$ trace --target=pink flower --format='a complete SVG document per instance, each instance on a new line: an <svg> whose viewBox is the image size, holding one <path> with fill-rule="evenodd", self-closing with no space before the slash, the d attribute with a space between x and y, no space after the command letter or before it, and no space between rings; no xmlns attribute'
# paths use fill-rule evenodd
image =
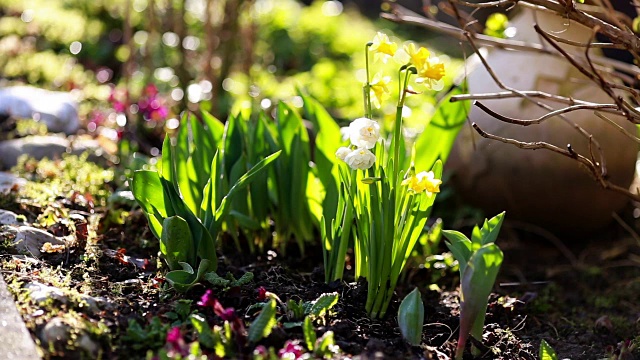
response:
<svg viewBox="0 0 640 360"><path fill-rule="evenodd" d="M157 95L158 94L158 90L156 85L152 83L151 83L147 85L145 89L145 94L150 97L153 97Z"/></svg>
<svg viewBox="0 0 640 360"><path fill-rule="evenodd" d="M169 330L166 337L166 342L174 347L174 349L179 349L180 347L180 343L182 339L180 328L177 326Z"/></svg>
<svg viewBox="0 0 640 360"><path fill-rule="evenodd" d="M266 297L267 290L262 286L258 288L258 294L257 298L259 301L263 301L266 300L267 296Z"/></svg>
<svg viewBox="0 0 640 360"><path fill-rule="evenodd" d="M261 345L259 345L254 349L253 354L254 359L264 360L269 358L269 353L265 346Z"/></svg>
<svg viewBox="0 0 640 360"><path fill-rule="evenodd" d="M278 355L281 359L288 359L295 360L301 358L304 353L305 353L305 349L300 345L299 345L298 341L292 341L288 340L283 348L279 350Z"/></svg>
<svg viewBox="0 0 640 360"><path fill-rule="evenodd" d="M224 308L220 302L216 299L214 299L213 309L216 315L217 315L221 318L226 321L232 322L233 321L237 318L237 316L234 309L232 308Z"/></svg>
<svg viewBox="0 0 640 360"><path fill-rule="evenodd" d="M213 306L215 298L213 296L213 291L209 289L202 295L200 301L198 301L197 305L204 307L206 307Z"/></svg>

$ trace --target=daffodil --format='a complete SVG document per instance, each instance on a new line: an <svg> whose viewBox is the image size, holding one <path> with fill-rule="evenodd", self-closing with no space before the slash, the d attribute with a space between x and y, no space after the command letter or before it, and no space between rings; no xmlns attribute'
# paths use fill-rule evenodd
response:
<svg viewBox="0 0 640 360"><path fill-rule="evenodd" d="M352 151L350 148L346 147L340 147L336 152L336 157L344 161L345 157Z"/></svg>
<svg viewBox="0 0 640 360"><path fill-rule="evenodd" d="M370 86L371 100L372 104L377 108L380 108L383 101L389 98L389 92L388 85L392 79L388 76L383 77L380 73L377 73L372 80L369 85Z"/></svg>
<svg viewBox="0 0 640 360"><path fill-rule="evenodd" d="M354 120L349 126L350 141L353 145L359 148L370 149L375 146L380 136L380 125L375 121L364 117Z"/></svg>
<svg viewBox="0 0 640 360"><path fill-rule="evenodd" d="M422 67L418 68L418 77L416 80L417 83L424 83L428 87L433 90L441 90L443 87L443 83L442 78L444 77L445 73L444 63L440 62L438 58L431 58L426 60Z"/></svg>
<svg viewBox="0 0 640 360"><path fill-rule="evenodd" d="M394 59L401 64L411 63L413 65L418 69L422 68L428 59L430 55L429 50L423 47L417 48L414 43L410 43L403 46L403 49L399 50L395 55Z"/></svg>
<svg viewBox="0 0 640 360"><path fill-rule="evenodd" d="M407 179L403 180L402 185L407 185L410 191L412 191L416 193L420 193L424 192L429 198L435 193L441 192L440 191L439 187L442 182L440 179L435 179L435 174L431 171L427 172L423 171L419 173L411 176Z"/></svg>
<svg viewBox="0 0 640 360"><path fill-rule="evenodd" d="M384 63L386 63L388 58L394 56L397 50L397 44L390 41L389 37L383 33L379 32L373 37L372 44L369 49L374 53L374 63L380 60Z"/></svg>
<svg viewBox="0 0 640 360"><path fill-rule="evenodd" d="M376 161L376 157L371 151L364 148L359 148L349 153L344 159L348 166L355 170L357 169L361 170L365 170L370 168Z"/></svg>

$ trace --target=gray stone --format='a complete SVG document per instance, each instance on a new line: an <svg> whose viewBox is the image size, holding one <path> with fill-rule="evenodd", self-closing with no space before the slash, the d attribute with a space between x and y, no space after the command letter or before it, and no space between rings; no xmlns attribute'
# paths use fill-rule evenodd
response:
<svg viewBox="0 0 640 360"><path fill-rule="evenodd" d="M11 191L15 187L20 188L26 184L26 180L9 173L4 172L0 172L0 194L5 194ZM0 169L2 166L2 157L5 157L0 155ZM0 149L0 154L4 155L1 150Z"/></svg>
<svg viewBox="0 0 640 360"><path fill-rule="evenodd" d="M99 163L104 161L105 152L96 140L84 138L77 138L71 141L64 137L55 135L44 135L42 136L30 136L22 138L7 140L0 143L0 168L8 169L16 165L20 156L25 154L32 158L39 160L45 158L59 158L65 153L70 153L79 155L85 152L89 152L88 160Z"/></svg>
<svg viewBox="0 0 640 360"><path fill-rule="evenodd" d="M20 315L17 310L12 298L1 275L0 276L0 335L0 352L2 359L13 360L31 360L40 359L35 345Z"/></svg>
<svg viewBox="0 0 640 360"><path fill-rule="evenodd" d="M78 347L85 351L86 353L91 355L96 356L100 350L100 345L88 335L86 334L82 334L77 341L77 343Z"/></svg>
<svg viewBox="0 0 640 360"><path fill-rule="evenodd" d="M48 242L54 245L66 245L66 240L55 236L43 230L27 226L21 226L16 229L16 233L14 241L14 246L18 252L27 255L31 255L37 258L41 256L41 252L40 250L44 244Z"/></svg>
<svg viewBox="0 0 640 360"><path fill-rule="evenodd" d="M58 301L64 304L68 303L68 298L63 291L55 287L46 285L38 282L32 282L25 285L24 284L24 288L28 290L30 299L34 302L38 304L45 302L50 299Z"/></svg>
<svg viewBox="0 0 640 360"><path fill-rule="evenodd" d="M47 127L50 132L63 132L67 134L74 134L78 130L80 125L77 110L77 103L70 93L62 92L57 92L26 86L17 86L0 89L0 114L10 115L14 117L25 118L31 118L43 122Z"/></svg>
<svg viewBox="0 0 640 360"><path fill-rule="evenodd" d="M18 215L11 211L0 209L0 225L19 225L24 224L23 217Z"/></svg>
<svg viewBox="0 0 640 360"><path fill-rule="evenodd" d="M66 345L69 341L72 329L69 325L65 323L63 319L59 317L55 317L50 320L45 326L42 331L40 337L46 346L52 346L60 348Z"/></svg>

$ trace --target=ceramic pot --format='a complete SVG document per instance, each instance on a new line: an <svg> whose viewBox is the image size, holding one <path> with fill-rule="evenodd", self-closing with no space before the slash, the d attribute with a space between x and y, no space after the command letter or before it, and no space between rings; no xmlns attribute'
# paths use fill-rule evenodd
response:
<svg viewBox="0 0 640 360"><path fill-rule="evenodd" d="M548 150L528 150L480 137L471 127L465 126L458 137L447 167L454 175L454 186L466 201L485 210L490 215L506 209L508 219L518 219L554 230L584 233L604 226L610 222L612 212L621 210L629 199L601 187L588 172L575 161ZM607 95L561 58L528 52L506 51L491 49L487 57L490 65L505 84L520 90L535 90L600 103L613 103ZM624 187L631 183L638 150L637 144L587 109L566 114L569 120L576 123L595 136L603 151L610 179L614 183ZM486 132L523 141L544 141L566 149L568 143L579 153L589 155L589 141L571 125L557 116L537 125L523 126L505 123L488 115L476 107L471 107L470 121L475 122ZM525 9L511 23L519 30L514 39L540 43L539 35L532 29L536 20L544 30L575 41L587 42L591 31L575 23L548 13ZM548 112L529 102L521 99L501 99L482 102L499 114L522 119L534 119ZM468 77L469 93L484 93L501 91L483 66L479 66ZM621 117L613 119L631 134L636 134L636 126ZM546 101L556 109L563 105Z"/></svg>

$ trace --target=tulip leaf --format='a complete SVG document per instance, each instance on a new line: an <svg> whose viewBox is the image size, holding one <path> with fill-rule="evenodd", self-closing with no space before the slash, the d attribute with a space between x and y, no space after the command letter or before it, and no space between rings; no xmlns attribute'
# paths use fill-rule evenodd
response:
<svg viewBox="0 0 640 360"><path fill-rule="evenodd" d="M503 259L503 253L496 244L492 243L482 247L472 254L461 280L460 334L470 334L477 340L482 340L482 333L488 299L495 282L500 267Z"/></svg>
<svg viewBox="0 0 640 360"><path fill-rule="evenodd" d="M193 241L191 232L187 223L182 217L177 216L173 216L165 219L163 223L162 233L160 241L163 243L165 250L163 254L171 270L175 270L180 266L179 263L193 263L196 261L195 256L195 250L193 246Z"/></svg>
<svg viewBox="0 0 640 360"><path fill-rule="evenodd" d="M414 346L420 345L422 338L422 330L424 322L424 307L419 290L416 288L404 298L400 305L398 312L398 319L399 327L404 338L408 343Z"/></svg>
<svg viewBox="0 0 640 360"><path fill-rule="evenodd" d="M442 230L442 233L447 240L445 243L455 258L458 262L460 271L460 279L462 279L464 272L468 262L471 257L472 253L472 242L463 234L457 231L451 230Z"/></svg>

